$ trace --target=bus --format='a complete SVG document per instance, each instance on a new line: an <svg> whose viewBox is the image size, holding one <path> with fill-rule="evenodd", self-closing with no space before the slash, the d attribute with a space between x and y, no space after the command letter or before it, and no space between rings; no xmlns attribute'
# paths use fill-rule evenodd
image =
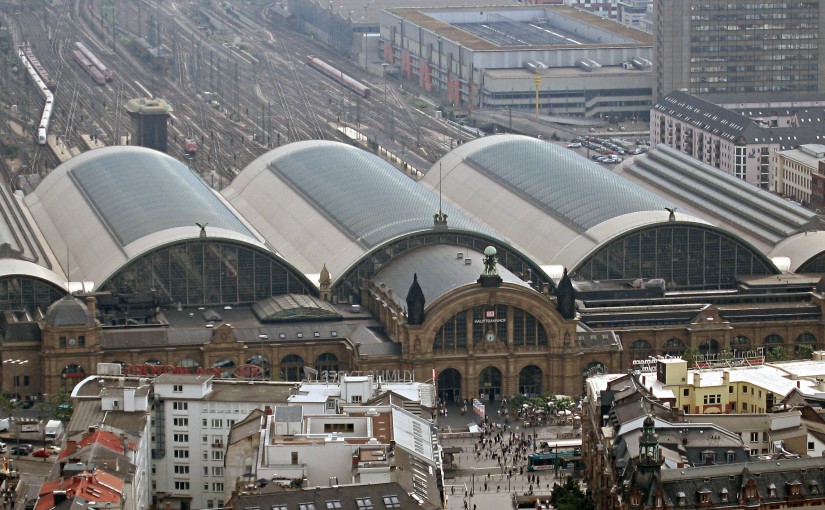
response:
<svg viewBox="0 0 825 510"><path fill-rule="evenodd" d="M582 463L581 450L571 451L573 452L543 453L532 454L528 456L528 471L539 471L559 469L565 469L569 467L576 469L581 469Z"/></svg>

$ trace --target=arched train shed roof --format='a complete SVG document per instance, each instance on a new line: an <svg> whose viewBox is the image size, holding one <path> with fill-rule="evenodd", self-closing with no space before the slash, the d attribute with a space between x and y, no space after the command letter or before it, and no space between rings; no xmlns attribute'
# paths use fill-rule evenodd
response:
<svg viewBox="0 0 825 510"><path fill-rule="evenodd" d="M258 158L245 168L222 194L266 239L279 253L315 281L325 265L336 282L367 257L373 257L382 247L419 233L426 235L435 232L433 215L439 211L439 197L423 187L374 154L339 142L323 141L303 141L280 147ZM448 232L461 233L501 245L510 246L502 235L465 215L447 202L440 207L448 216Z"/></svg>
<svg viewBox="0 0 825 510"><path fill-rule="evenodd" d="M229 239L270 251L263 240L234 210L225 200L185 165L162 153L141 147L119 146L93 150L74 157L54 169L24 201L56 257L64 267L69 281L91 282L93 287L108 279L128 263L155 248L179 241L198 238L201 232L196 223L205 224L208 237Z"/></svg>
<svg viewBox="0 0 825 510"><path fill-rule="evenodd" d="M472 216L498 230L507 231L513 244L547 268L560 265L570 268L575 266L602 243L622 233L645 225L666 222L670 214L664 209L676 207L673 203L637 185L619 177L603 167L563 147L532 138L516 135L496 135L482 138L462 145L446 155L432 167L422 182L432 189L441 188L445 197ZM679 221L705 222L698 218L676 212Z"/></svg>

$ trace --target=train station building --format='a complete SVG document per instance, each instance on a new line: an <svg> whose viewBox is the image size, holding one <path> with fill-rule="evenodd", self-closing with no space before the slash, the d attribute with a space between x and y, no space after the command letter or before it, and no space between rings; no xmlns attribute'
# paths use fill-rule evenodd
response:
<svg viewBox="0 0 825 510"><path fill-rule="evenodd" d="M619 373L651 355L780 348L790 355L823 348L823 285L818 274L782 273L759 239L761 218L736 218L710 207L689 207L552 144L516 135L500 135L469 142L448 154L418 183L373 154L335 141L305 141L282 146L259 157L218 194L189 168L164 154L138 147L111 147L87 152L59 166L28 196L2 192L3 232L0 297L3 301L2 391L36 399L70 389L100 362L119 362L129 374L208 372L222 377L295 381L307 378L335 378L342 372L371 372L387 379L436 380L439 396L448 400L527 393L580 394L586 376L606 370ZM804 209L789 203L774 204L772 213L784 219L782 240L804 235L812 224ZM795 260L819 256L812 244L775 242L784 257ZM742 207L763 197L730 194Z"/></svg>

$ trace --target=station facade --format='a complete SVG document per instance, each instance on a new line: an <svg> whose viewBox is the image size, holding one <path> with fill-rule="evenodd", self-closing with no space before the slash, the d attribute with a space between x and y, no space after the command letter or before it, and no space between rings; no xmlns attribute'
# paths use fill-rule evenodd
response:
<svg viewBox="0 0 825 510"><path fill-rule="evenodd" d="M714 354L763 347L777 356L803 354L823 347L823 287L818 275L781 273L767 256L741 236L729 234L697 211L677 212L671 202L542 141L503 135L465 144L438 163L448 176L435 184L414 182L372 154L335 142L301 142L278 148L252 163L218 195L166 156L139 148L111 148L83 154L55 170L32 195L12 203L25 227L18 238L32 241L6 252L6 268L23 268L3 276L0 282L37 281L53 294L7 302L3 316L2 391L26 398L40 399L71 388L101 362L120 363L125 372L150 377L163 373L208 373L231 378L286 380L334 378L342 372L373 372L386 378L435 379L440 397L448 401L537 393L579 394L588 375L629 370L635 361L658 355ZM153 191L148 179L178 183L162 192ZM76 238L70 226L83 223L90 235ZM736 255L732 264L719 259L727 251ZM688 232L688 244L677 233Z"/></svg>

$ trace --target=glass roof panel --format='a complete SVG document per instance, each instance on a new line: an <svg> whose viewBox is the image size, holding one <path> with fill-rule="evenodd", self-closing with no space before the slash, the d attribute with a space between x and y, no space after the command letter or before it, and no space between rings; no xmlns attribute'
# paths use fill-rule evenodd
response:
<svg viewBox="0 0 825 510"><path fill-rule="evenodd" d="M123 246L152 233L175 227L191 226L197 229L196 223L229 230L251 237L255 237L237 217L208 187L196 174L183 164L163 154L146 151L125 150L99 155L71 169L70 175Z"/></svg>
<svg viewBox="0 0 825 510"><path fill-rule="evenodd" d="M534 139L505 140L482 148L467 156L466 162L507 189L519 195L558 220L577 230L582 232L604 221L628 213L662 209L676 206L670 202L625 179L620 178L609 170L571 151L557 145Z"/></svg>
<svg viewBox="0 0 825 510"><path fill-rule="evenodd" d="M364 246L370 248L401 235L433 227L433 216L439 209L438 197L377 156L359 149L341 144L321 144L309 146L283 155L269 162L269 169L279 175L343 230ZM475 223L451 206L445 204L441 207L448 216L449 227L482 233L500 239L493 230ZM376 185L383 189L376 193Z"/></svg>

